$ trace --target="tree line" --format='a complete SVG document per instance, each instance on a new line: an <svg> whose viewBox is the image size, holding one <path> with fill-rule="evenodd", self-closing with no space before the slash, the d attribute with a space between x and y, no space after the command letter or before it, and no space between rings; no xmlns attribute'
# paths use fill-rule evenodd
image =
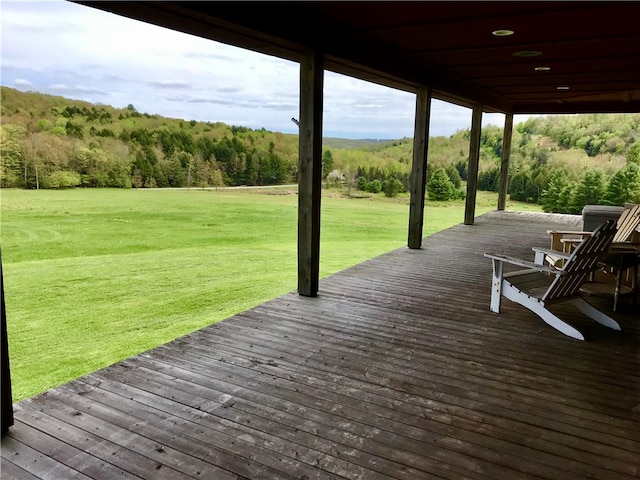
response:
<svg viewBox="0 0 640 480"><path fill-rule="evenodd" d="M119 188L192 187L248 185L267 185L296 182L298 171L298 136L212 122L167 118L137 111L132 104L118 108L1 87L2 103L0 186L22 188L114 187ZM620 204L640 201L640 114L533 117L515 126L512 139L508 191L511 199L541 204L548 212L579 213L585 204ZM347 188L347 194L357 191L395 196L409 191L412 153L411 138L386 141L325 139L322 161L324 186ZM448 137L429 138L429 162L427 166L427 195L430 200L449 200L464 197L463 183L467 178L470 130L461 130ZM502 150L502 128L488 125L482 129L478 186L481 190L498 191Z"/></svg>
<svg viewBox="0 0 640 480"><path fill-rule="evenodd" d="M640 114L601 115L588 115L535 117L515 126L511 143L508 195L513 200L540 204L546 212L578 214L586 204L620 205L640 202ZM409 191L410 159L412 155L410 139L401 139L388 144L363 147L356 155L352 152L333 153L334 176L347 172L343 179L347 183L354 165L364 165L359 153L368 159L368 166L356 168L355 184L359 190L379 191L385 181L396 179L402 183L401 191ZM429 200L444 201L464 198L465 193L462 185L467 179L470 130L462 130L447 138L435 137L429 138L429 162L427 166L427 196ZM478 189L498 192L500 176L503 134L501 128L489 125L481 131Z"/></svg>

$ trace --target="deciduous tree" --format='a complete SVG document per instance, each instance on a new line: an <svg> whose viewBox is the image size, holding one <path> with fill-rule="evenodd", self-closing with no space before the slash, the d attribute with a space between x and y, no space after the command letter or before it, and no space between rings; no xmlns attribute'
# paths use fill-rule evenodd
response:
<svg viewBox="0 0 640 480"><path fill-rule="evenodd" d="M4 188L10 188L23 186L22 169L22 154L20 142L20 135L23 130L20 127L12 125L0 125L0 186Z"/></svg>

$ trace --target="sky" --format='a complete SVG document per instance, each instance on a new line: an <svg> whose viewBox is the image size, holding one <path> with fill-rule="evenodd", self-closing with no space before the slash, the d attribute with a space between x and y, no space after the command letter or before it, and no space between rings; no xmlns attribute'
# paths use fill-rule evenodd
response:
<svg viewBox="0 0 640 480"><path fill-rule="evenodd" d="M297 133L297 127L290 119L299 117L299 69L297 63L162 28L63 0L32 1L24 0L0 0L1 55L0 84L23 91L34 91L123 108L131 104L140 112L188 120L206 121L286 133ZM323 136L356 139L396 139L413 136L415 95L326 71L324 79L324 113ZM431 106L430 136L448 136L471 127L471 110L435 99ZM503 114L483 114L483 125L504 126ZM515 116L514 123L525 120L526 116Z"/></svg>

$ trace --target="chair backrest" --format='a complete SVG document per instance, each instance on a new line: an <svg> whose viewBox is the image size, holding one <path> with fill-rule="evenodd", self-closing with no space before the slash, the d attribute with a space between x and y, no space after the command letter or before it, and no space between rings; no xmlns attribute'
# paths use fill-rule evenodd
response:
<svg viewBox="0 0 640 480"><path fill-rule="evenodd" d="M632 236L640 226L640 204L637 204L625 209L617 221L617 231L612 242L616 243L630 241Z"/></svg>
<svg viewBox="0 0 640 480"><path fill-rule="evenodd" d="M550 303L578 295L580 287L585 281L590 273L594 271L600 258L606 254L616 233L616 224L612 219L600 226L588 237L577 246L562 268L562 273L555 278L541 299L544 303Z"/></svg>

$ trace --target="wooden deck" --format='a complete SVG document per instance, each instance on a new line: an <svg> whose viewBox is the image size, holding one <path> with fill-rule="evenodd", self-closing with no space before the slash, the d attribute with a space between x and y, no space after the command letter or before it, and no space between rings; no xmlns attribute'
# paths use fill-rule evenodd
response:
<svg viewBox="0 0 640 480"><path fill-rule="evenodd" d="M547 229L574 226L551 222L551 216L494 212L477 218L474 226L460 225L426 238L420 251L401 248L322 280L317 299L289 294L167 344L15 405L16 424L2 440L2 478L93 479L130 478L165 479L442 479L640 479L640 309L624 298L613 315L623 327L622 333L609 330L568 307L556 310L588 335L586 343L573 340L552 329L527 310L504 299L500 316L489 312L491 262L482 255L488 251L533 259L530 247L548 245ZM599 298L597 305L609 311L613 301Z"/></svg>

